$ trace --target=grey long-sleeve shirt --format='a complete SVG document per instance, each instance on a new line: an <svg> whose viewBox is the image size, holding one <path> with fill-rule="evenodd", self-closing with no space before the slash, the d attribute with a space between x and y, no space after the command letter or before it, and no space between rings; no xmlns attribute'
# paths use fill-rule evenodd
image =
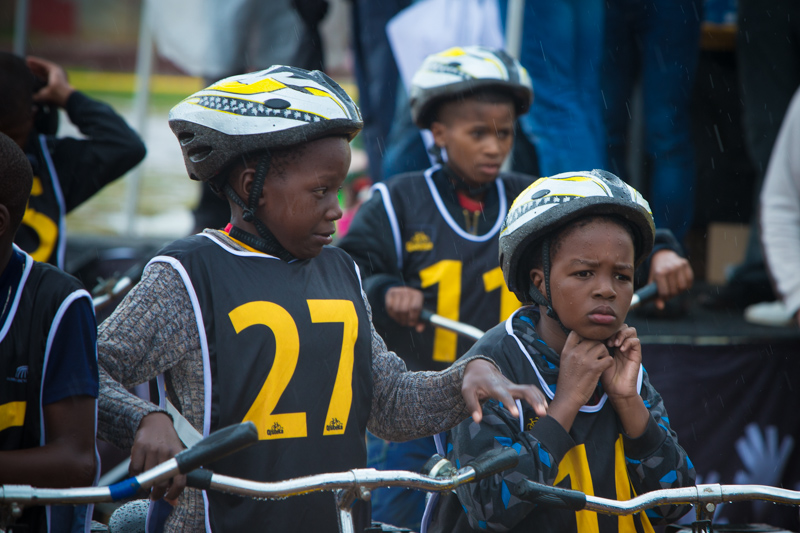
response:
<svg viewBox="0 0 800 533"><path fill-rule="evenodd" d="M125 389L148 381L163 373L169 375L173 403L181 406L182 413L195 428L202 432L204 399L202 357L197 323L188 293L178 272L165 263L154 263L147 268L142 278L111 316L99 326L98 345L100 369L99 436L123 449L129 449L143 416L161 409L133 395ZM461 384L467 360L462 360L442 372L407 372L403 361L387 349L382 339L371 326L372 349L373 397L368 427L371 432L385 439L399 441L430 435L452 427L469 415L461 393ZM205 531L202 496L198 490L186 489L167 524L166 531ZM238 251L245 249L221 231L205 230ZM362 291L362 298L371 318L370 308Z"/></svg>

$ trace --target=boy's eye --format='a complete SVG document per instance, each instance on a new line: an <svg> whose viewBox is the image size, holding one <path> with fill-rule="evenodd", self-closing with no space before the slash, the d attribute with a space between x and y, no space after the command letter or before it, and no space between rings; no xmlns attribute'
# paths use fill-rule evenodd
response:
<svg viewBox="0 0 800 533"><path fill-rule="evenodd" d="M617 277L618 280L627 282L632 280L631 276L630 276L626 274L618 274Z"/></svg>
<svg viewBox="0 0 800 533"><path fill-rule="evenodd" d="M576 276L581 277L587 277L591 275L591 272L587 270L583 270L575 273Z"/></svg>

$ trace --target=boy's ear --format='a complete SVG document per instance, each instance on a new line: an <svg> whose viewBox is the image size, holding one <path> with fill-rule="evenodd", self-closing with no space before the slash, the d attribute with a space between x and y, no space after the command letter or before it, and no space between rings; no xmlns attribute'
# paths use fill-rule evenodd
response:
<svg viewBox="0 0 800 533"><path fill-rule="evenodd" d="M430 130L433 135L434 142L438 147L442 148L446 147L446 138L447 126L441 122L435 121L431 123Z"/></svg>
<svg viewBox="0 0 800 533"><path fill-rule="evenodd" d="M236 170L234 175L231 178L231 185L236 193L247 203L253 184L255 177L255 169L248 167L241 167Z"/></svg>
<svg viewBox="0 0 800 533"><path fill-rule="evenodd" d="M539 291L543 295L549 298L549 295L546 294L545 279L543 270L539 268L532 268L529 273L530 279L532 283Z"/></svg>

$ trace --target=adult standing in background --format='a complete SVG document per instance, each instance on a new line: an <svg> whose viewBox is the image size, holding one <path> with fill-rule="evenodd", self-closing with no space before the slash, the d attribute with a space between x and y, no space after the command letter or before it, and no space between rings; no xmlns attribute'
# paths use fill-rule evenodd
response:
<svg viewBox="0 0 800 533"><path fill-rule="evenodd" d="M764 177L782 121L794 93L800 84L800 4L794 0L739 0L737 50L740 91L744 109L743 120L746 147L756 172L756 181L753 186L753 199L757 202ZM719 297L712 302L718 306L741 308L749 304L775 299L767 275L756 208L750 224L750 234L743 262L736 267Z"/></svg>
<svg viewBox="0 0 800 533"><path fill-rule="evenodd" d="M747 309L744 314L750 321L756 308L760 308L759 314L764 324L765 311L773 308L772 316L782 317L783 324L800 323L800 229L800 152L796 149L800 141L800 89L793 98L774 146L761 193L761 219L762 239L766 261L780 297L782 301L774 304L758 304ZM767 322L777 326L779 322Z"/></svg>
<svg viewBox="0 0 800 533"><path fill-rule="evenodd" d="M519 60L531 76L536 96L528 113L520 118L521 128L536 149L540 175L547 176L577 168L606 168L605 140L599 74L602 52L605 3L601 0L561 0L539 1L528 0L525 4L523 23L524 28ZM500 0L501 16L504 27L508 24L508 0Z"/></svg>
<svg viewBox="0 0 800 533"><path fill-rule="evenodd" d="M610 169L625 181L630 181L626 161L630 145L627 133L630 124L632 94L637 79L641 80L643 107L646 197L650 198L656 226L670 229L681 243L691 224L694 206L695 159L691 131L690 105L699 51L700 15L701 9L700 0L608 0L605 22L604 55L600 84L605 105L604 120L606 128Z"/></svg>

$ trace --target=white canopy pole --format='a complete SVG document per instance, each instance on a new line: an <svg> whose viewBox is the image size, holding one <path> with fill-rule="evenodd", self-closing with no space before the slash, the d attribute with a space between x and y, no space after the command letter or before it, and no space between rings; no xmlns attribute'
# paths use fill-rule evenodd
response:
<svg viewBox="0 0 800 533"><path fill-rule="evenodd" d="M506 41L506 51L514 58L519 59L522 43L524 14L525 0L508 0L505 37Z"/></svg>
<svg viewBox="0 0 800 533"><path fill-rule="evenodd" d="M144 137L147 121L150 86L154 53L152 22L152 4L150 0L142 1L136 65L136 83L134 99L132 124L139 134ZM128 179L124 210L125 235L129 237L134 236L136 213L139 201L141 182L144 164L142 163L134 169Z"/></svg>
<svg viewBox="0 0 800 533"><path fill-rule="evenodd" d="M29 13L28 4L28 0L17 0L16 4L14 26L13 49L14 54L24 57L26 53L27 45L28 13Z"/></svg>

